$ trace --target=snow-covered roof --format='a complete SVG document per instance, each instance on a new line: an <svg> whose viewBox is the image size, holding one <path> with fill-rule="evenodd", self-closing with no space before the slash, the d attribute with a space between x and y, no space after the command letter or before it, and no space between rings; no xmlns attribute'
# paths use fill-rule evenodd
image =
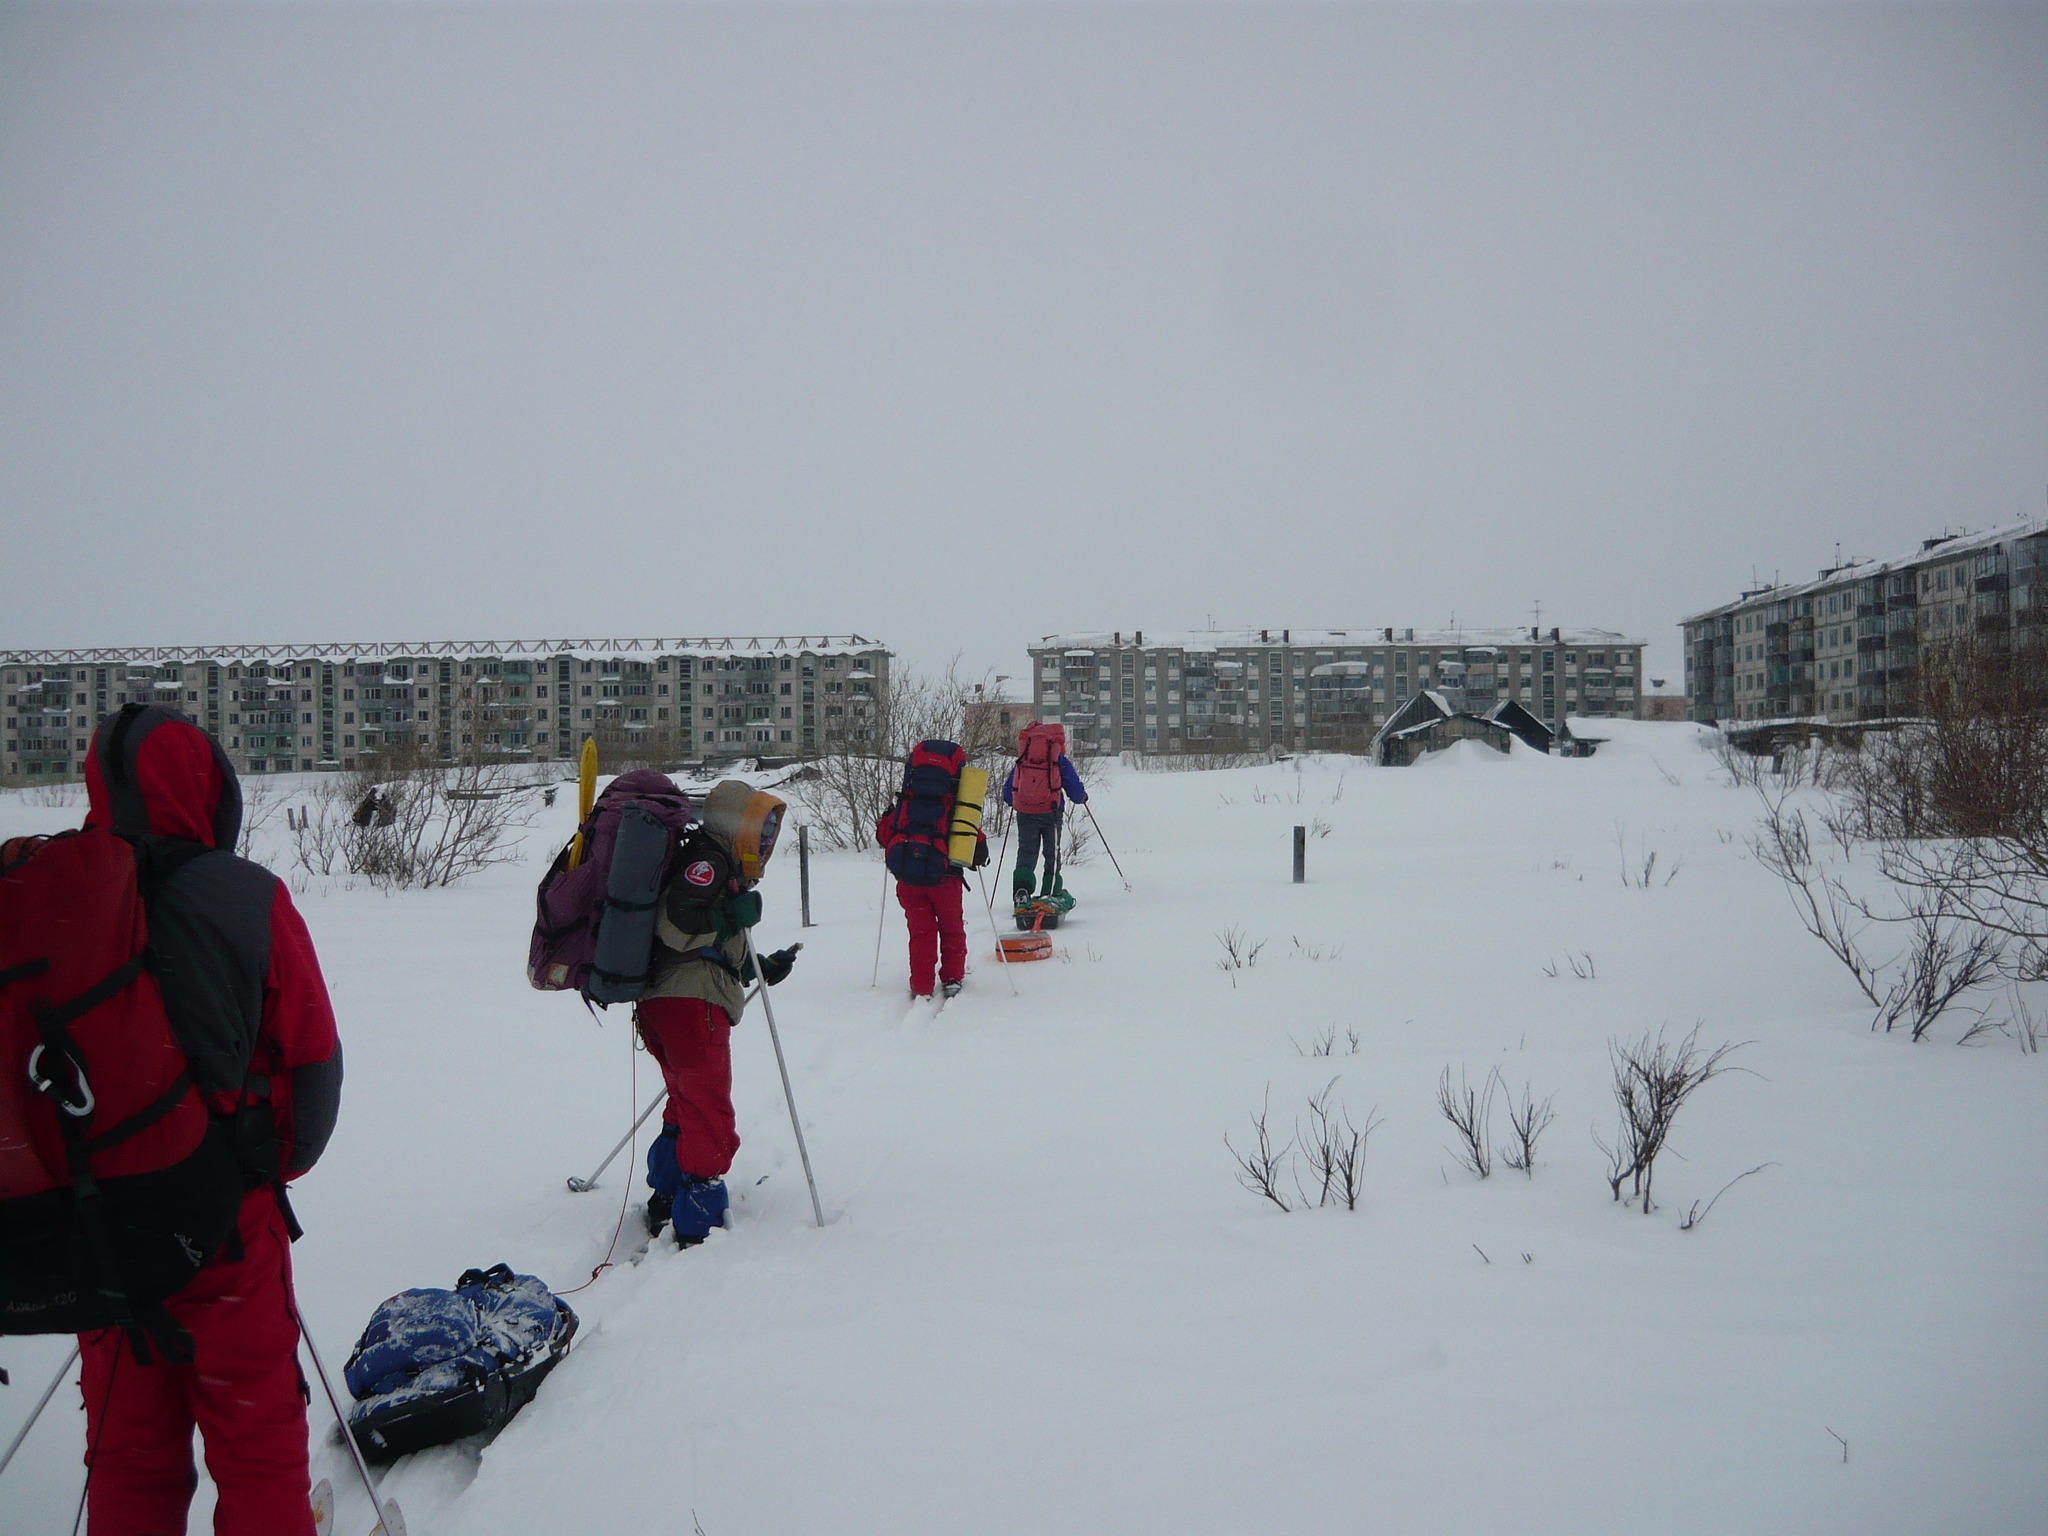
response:
<svg viewBox="0 0 2048 1536"><path fill-rule="evenodd" d="M2048 524L2031 520L2002 528L1926 541L1915 552L1885 561L1865 560L1848 562L1820 573L1815 579L1751 589L1745 595L1681 618L1680 624L1691 624L1758 606L1822 592L1899 570L1942 564L1957 557L1973 555L1989 547L2033 536L2048 534Z"/></svg>
<svg viewBox="0 0 2048 1536"><path fill-rule="evenodd" d="M64 665L161 664L227 661L356 662L383 659L558 657L597 659L616 656L709 653L785 653L887 650L880 642L853 634L651 638L571 639L273 644L215 644L0 651L0 665Z"/></svg>
<svg viewBox="0 0 2048 1536"><path fill-rule="evenodd" d="M1563 629L1552 627L1421 629L1364 625L1344 629L1233 629L1229 630L1088 632L1045 636L1029 650L1093 655L1096 649L1134 648L1202 652L1235 649L1354 649L1411 645L1450 648L1494 648L1546 644L1635 646L1648 644L1643 638L1598 628Z"/></svg>

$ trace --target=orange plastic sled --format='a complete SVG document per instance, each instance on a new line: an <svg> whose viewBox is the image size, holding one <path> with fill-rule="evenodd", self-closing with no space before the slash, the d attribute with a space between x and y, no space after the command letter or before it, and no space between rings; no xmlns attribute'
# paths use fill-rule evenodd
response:
<svg viewBox="0 0 2048 1536"><path fill-rule="evenodd" d="M1050 936L1042 931L1038 925L1044 920L1042 913L1030 931L998 937L999 960L1010 963L1036 961L1052 958L1053 944Z"/></svg>

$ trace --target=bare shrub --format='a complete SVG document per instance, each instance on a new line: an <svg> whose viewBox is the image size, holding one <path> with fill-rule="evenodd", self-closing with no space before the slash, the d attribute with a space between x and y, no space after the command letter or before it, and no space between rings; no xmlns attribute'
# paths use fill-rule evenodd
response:
<svg viewBox="0 0 2048 1536"><path fill-rule="evenodd" d="M1270 1115L1270 1086L1261 1110L1251 1118L1254 1130L1254 1144L1248 1153L1240 1153L1225 1133L1224 1142L1237 1166L1237 1180L1249 1191L1268 1200L1284 1212L1292 1210L1280 1187L1280 1179L1285 1170L1292 1142L1275 1149L1268 1126Z"/></svg>
<svg viewBox="0 0 2048 1536"><path fill-rule="evenodd" d="M1731 787L1761 788L1769 772L1769 764L1767 759L1735 745L1725 733L1711 738L1708 750L1726 773Z"/></svg>
<svg viewBox="0 0 2048 1536"><path fill-rule="evenodd" d="M1651 1212L1654 1164L1666 1145L1679 1110L1700 1086L1729 1070L1724 1061L1741 1043L1725 1043L1709 1051L1699 1043L1699 1024L1674 1044L1662 1029L1625 1045L1618 1040L1610 1042L1614 1094L1619 1114L1618 1136L1612 1146L1595 1138L1609 1159L1609 1180L1614 1200L1622 1201L1621 1184L1631 1182L1630 1200L1640 1199L1643 1213Z"/></svg>
<svg viewBox="0 0 2048 1536"><path fill-rule="evenodd" d="M1729 1181L1710 1199L1706 1201L1704 1207L1695 1199L1680 1224L1680 1230L1690 1231L1700 1225L1722 1197L1738 1182L1777 1164L1768 1162L1747 1170Z"/></svg>
<svg viewBox="0 0 2048 1536"><path fill-rule="evenodd" d="M1381 1123L1376 1107L1367 1113L1363 1126L1353 1123L1346 1106L1332 1101L1338 1079L1333 1078L1322 1091L1307 1100L1307 1126L1298 1118L1293 1139L1276 1148L1270 1130L1270 1086L1260 1112L1250 1116L1254 1137L1250 1149L1240 1153L1225 1133L1224 1142L1235 1163L1239 1184L1284 1211L1338 1205L1355 1212L1360 1198L1370 1137ZM1300 1206L1289 1204L1282 1186L1283 1177L1293 1185Z"/></svg>
<svg viewBox="0 0 2048 1536"><path fill-rule="evenodd" d="M1554 1095L1537 1102L1533 1096L1533 1086L1526 1083L1518 1100L1511 1093L1506 1104L1513 1140L1500 1150L1500 1157L1505 1166L1532 1178L1536 1146L1541 1135L1554 1119Z"/></svg>
<svg viewBox="0 0 2048 1536"><path fill-rule="evenodd" d="M1647 848L1645 838L1638 836L1636 850L1631 854L1625 829L1616 823L1616 842L1621 862L1620 872L1623 886L1634 889L1650 889L1653 885L1669 886L1682 866L1682 858L1667 864L1659 878L1659 852Z"/></svg>
<svg viewBox="0 0 2048 1536"><path fill-rule="evenodd" d="M1843 779L1844 821L1852 835L1874 842L1882 875L1900 889L1934 897L1936 905L1998 936L2006 946L1999 962L2008 974L2025 979L2048 979L2048 707L2048 653L2036 646L2011 654L1974 639L1929 650L1923 666L1923 722L1868 741Z"/></svg>
<svg viewBox="0 0 2048 1536"><path fill-rule="evenodd" d="M1252 940L1239 928L1229 927L1214 936L1225 953L1216 963L1219 969L1229 975L1235 987L1238 972L1254 967L1260 954L1266 945L1266 939Z"/></svg>
<svg viewBox="0 0 2048 1536"><path fill-rule="evenodd" d="M1266 765L1276 761L1281 754L1281 748L1242 750L1196 751L1180 753L1165 753L1125 754L1126 760L1140 772L1183 772L1216 771Z"/></svg>
<svg viewBox="0 0 2048 1536"><path fill-rule="evenodd" d="M1502 1084L1498 1071L1491 1071L1476 1090L1461 1067L1457 1088L1452 1087L1451 1070L1447 1065L1439 1081L1438 1104L1441 1113L1458 1135L1458 1144L1448 1149L1461 1165L1483 1180L1491 1175L1493 1155L1490 1125L1493 1102Z"/></svg>
<svg viewBox="0 0 2048 1536"><path fill-rule="evenodd" d="M85 787L82 782L73 780L31 786L23 792L25 803L34 806L48 808L70 808L85 804Z"/></svg>
<svg viewBox="0 0 2048 1536"><path fill-rule="evenodd" d="M1337 1055L1358 1055L1361 1049L1361 1040L1356 1027L1347 1027L1345 1034L1348 1049L1338 1051L1337 1025L1332 1023L1316 1034L1312 1035L1306 1045L1290 1036L1299 1056L1325 1058Z"/></svg>
<svg viewBox="0 0 2048 1536"><path fill-rule="evenodd" d="M2023 1054L2040 1054L2042 1046L2043 1036L2048 1033L2048 1017L2033 1013L2024 998L2015 987L2011 999L2011 1030Z"/></svg>
<svg viewBox="0 0 2048 1536"><path fill-rule="evenodd" d="M860 849L872 846L874 825L894 804L902 782L904 760L919 741L936 738L954 741L966 750L969 762L991 771L990 803L984 806L984 832L1000 839L1009 824L1009 810L1002 806L999 790L1015 746L999 725L997 712L984 706L992 680L969 681L959 674L957 660L935 675L896 669L886 690L869 700L866 711L827 731L821 747L806 758L804 773L790 784L791 795L817 833L831 848Z"/></svg>
<svg viewBox="0 0 2048 1536"><path fill-rule="evenodd" d="M1996 978L2005 947L1997 935L1941 909L1938 895L1917 896L1909 905L1910 941L1898 964L1898 974L1882 999L1873 1026L1889 1031L1904 1026L1916 1044L1924 1039L1934 1024L1961 998ZM1974 1027L1961 1037L1966 1042L1976 1031Z"/></svg>
<svg viewBox="0 0 2048 1536"><path fill-rule="evenodd" d="M1802 925L1841 962L1873 1008L1872 1028L1890 1032L1903 1027L1915 1043L1924 1040L1937 1022L1969 994L1995 980L2004 963L2008 941L1981 923L1962 898L1936 884L1903 884L1886 879L1883 907L1853 890L1841 873L1830 869L1815 850L1814 826L1786 793L1763 793L1764 818L1748 845L1760 864L1781 879ZM1853 855L1855 820L1864 814L1853 806L1820 817L1843 867ZM1909 935L1904 950L1888 962L1871 959L1864 941L1877 925L1905 925Z"/></svg>
<svg viewBox="0 0 2048 1536"><path fill-rule="evenodd" d="M1334 961L1341 960L1343 953L1343 944L1318 944L1304 945L1298 936L1291 936L1291 958L1313 962Z"/></svg>
<svg viewBox="0 0 2048 1536"><path fill-rule="evenodd" d="M263 778L243 777L240 781L242 805L242 820L235 851L240 857L258 859L257 840L286 801L275 785Z"/></svg>
<svg viewBox="0 0 2048 1536"><path fill-rule="evenodd" d="M1098 839L1086 814L1068 806L1061 819L1060 847L1059 860L1061 868L1085 866L1090 863L1099 845Z"/></svg>
<svg viewBox="0 0 2048 1536"><path fill-rule="evenodd" d="M519 856L515 832L531 824L540 809L531 771L523 765L473 758L445 767L417 750L395 752L322 782L312 807L297 817L293 830L295 860L309 875L358 875L377 888L441 888Z"/></svg>
<svg viewBox="0 0 2048 1536"><path fill-rule="evenodd" d="M1585 980L1596 979L1596 967L1589 951L1581 951L1575 955L1568 952L1564 958L1564 965L1576 979ZM1543 973L1554 980L1565 972L1555 959L1542 966Z"/></svg>
<svg viewBox="0 0 2048 1536"><path fill-rule="evenodd" d="M1335 1203L1355 1212L1361 1191L1369 1138L1380 1123L1376 1107L1367 1113L1363 1128L1353 1124L1344 1105L1333 1109L1330 1101L1338 1080L1333 1078L1323 1091L1307 1100L1308 1124L1305 1129L1297 1121L1296 1142L1317 1186L1316 1206L1325 1207ZM1307 1191L1297 1181L1297 1192L1307 1204Z"/></svg>

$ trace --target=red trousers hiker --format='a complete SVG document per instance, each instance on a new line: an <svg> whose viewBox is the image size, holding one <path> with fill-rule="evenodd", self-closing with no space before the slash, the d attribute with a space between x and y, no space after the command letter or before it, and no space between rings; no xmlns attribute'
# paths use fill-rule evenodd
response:
<svg viewBox="0 0 2048 1536"><path fill-rule="evenodd" d="M953 983L963 979L966 966L966 941L962 911L963 883L951 877L934 886L916 886L897 881L895 894L906 915L908 928L911 991L919 997L933 994L935 965L939 982Z"/></svg>
<svg viewBox="0 0 2048 1536"><path fill-rule="evenodd" d="M676 1156L682 1173L698 1179L721 1178L730 1168L740 1144L731 1097L730 1020L723 1009L698 998L662 997L639 1001L635 1015L642 1039L661 1070L669 1094L662 1119L677 1127Z"/></svg>
<svg viewBox="0 0 2048 1536"><path fill-rule="evenodd" d="M273 1194L261 1188L246 1195L239 1218L240 1257L218 1256L165 1305L193 1339L193 1362L138 1364L118 1329L81 1336L83 1395L88 1412L89 1536L180 1536L197 1481L193 1457L193 1427L203 1431L207 1467L218 1489L213 1526L216 1536L311 1536L306 1388L297 1366L288 1235Z"/></svg>

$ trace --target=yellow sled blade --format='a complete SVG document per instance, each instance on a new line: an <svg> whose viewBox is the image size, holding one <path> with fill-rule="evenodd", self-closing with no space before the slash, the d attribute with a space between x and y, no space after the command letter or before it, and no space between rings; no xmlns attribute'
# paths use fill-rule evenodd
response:
<svg viewBox="0 0 2048 1536"><path fill-rule="evenodd" d="M572 870L580 864L583 853L583 839L581 828L589 819L594 801L598 766L598 753L594 737L586 737L580 756L578 811L578 830L572 845L568 865Z"/></svg>

